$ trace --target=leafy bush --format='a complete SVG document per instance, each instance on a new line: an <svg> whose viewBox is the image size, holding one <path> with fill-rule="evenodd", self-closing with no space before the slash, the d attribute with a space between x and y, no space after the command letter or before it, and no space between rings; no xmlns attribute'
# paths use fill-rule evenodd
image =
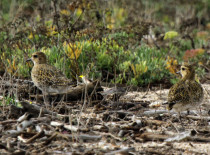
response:
<svg viewBox="0 0 210 155"><path fill-rule="evenodd" d="M3 14L0 29L0 38L1 50L0 55L6 71L11 77L30 78L30 70L33 64L25 62L34 51L43 51L48 57L49 63L61 70L70 78L76 80L79 75L84 75L94 79L98 78L115 83L125 83L135 85L144 86L150 83L155 83L169 78L173 84L174 76L179 64L184 60L204 65L208 63L209 55L204 48L208 46L208 33L209 35L208 23L206 30L202 31L195 29L190 33L190 37L184 38L182 32L178 29L173 15L175 8L170 5L172 12L167 13L166 4L153 1L137 1L133 2L127 1L126 5L134 7L124 7L120 2L114 1L107 1L102 4L98 1L87 1L79 0L76 2L62 1L52 1L54 9L47 5L42 5L46 8L40 10L39 4L32 0L26 1L21 0L16 3L15 1L4 5L1 13ZM144 35L151 35L154 29L161 31L154 35L155 44L149 45L143 43L142 39ZM202 1L193 4L193 8L201 15L207 13L200 8L210 7L207 2ZM150 17L158 17L158 21L149 22L145 19L141 20L142 15L147 15ZM206 70L199 67L198 72L201 77ZM180 7L176 10L185 11L181 3L177 2ZM136 14L136 6L141 6L140 14ZM165 34L160 41L158 33ZM12 22L8 17L12 17L17 13ZM31 17L27 13L28 10L32 10ZM19 8L19 10L11 9L15 7ZM157 22L163 22L162 26ZM50 1L42 2L48 4ZM52 8L54 12L52 17ZM143 10L148 10L148 12L142 11ZM155 9L153 8L154 3Z"/></svg>

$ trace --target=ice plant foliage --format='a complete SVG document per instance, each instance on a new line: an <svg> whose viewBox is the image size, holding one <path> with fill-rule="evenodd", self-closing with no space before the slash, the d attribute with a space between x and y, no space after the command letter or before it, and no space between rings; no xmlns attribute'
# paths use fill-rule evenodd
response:
<svg viewBox="0 0 210 155"><path fill-rule="evenodd" d="M17 71L17 67L15 57L12 61L8 59L7 58L8 65L7 72L11 74L13 74Z"/></svg>
<svg viewBox="0 0 210 155"><path fill-rule="evenodd" d="M131 66L132 70L135 77L137 77L143 74L143 73L147 72L148 69L146 61L143 61L138 64L135 64L135 67L132 63Z"/></svg>
<svg viewBox="0 0 210 155"><path fill-rule="evenodd" d="M66 42L64 42L63 47L64 45L64 49L66 53L70 59L71 60L77 60L79 57L82 51L82 47L83 47L82 43L78 42L77 45L75 42L74 44L70 43L69 44Z"/></svg>
<svg viewBox="0 0 210 155"><path fill-rule="evenodd" d="M47 36L52 36L58 34L57 30L56 32L55 26L48 26L47 29Z"/></svg>

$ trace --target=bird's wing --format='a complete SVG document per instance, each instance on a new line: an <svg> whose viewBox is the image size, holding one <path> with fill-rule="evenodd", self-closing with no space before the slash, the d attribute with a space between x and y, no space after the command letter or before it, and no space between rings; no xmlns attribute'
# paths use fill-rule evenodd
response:
<svg viewBox="0 0 210 155"><path fill-rule="evenodd" d="M188 85L183 82L178 82L178 83L171 87L171 88L168 95L168 102L174 102L172 103L183 102L188 102L190 97L190 89L189 85Z"/></svg>
<svg viewBox="0 0 210 155"><path fill-rule="evenodd" d="M37 74L35 76L41 80L38 81L42 81L44 85L49 85L53 86L54 85L58 86L69 85L70 81L61 71L57 70L54 66L48 65L44 67L40 67L38 71L37 69Z"/></svg>
<svg viewBox="0 0 210 155"><path fill-rule="evenodd" d="M198 101L203 98L204 95L202 86L198 83L199 82L194 81L192 82L191 83L191 92L192 92L191 96L192 96L194 101Z"/></svg>
<svg viewBox="0 0 210 155"><path fill-rule="evenodd" d="M51 66L53 70L52 74L50 69L49 74L51 75L52 79L53 85L61 86L65 85L66 86L70 84L71 82L61 71L57 69L53 66Z"/></svg>

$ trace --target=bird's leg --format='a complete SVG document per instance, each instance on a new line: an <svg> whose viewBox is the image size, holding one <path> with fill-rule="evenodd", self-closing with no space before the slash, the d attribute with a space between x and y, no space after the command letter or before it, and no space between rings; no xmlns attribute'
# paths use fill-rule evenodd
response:
<svg viewBox="0 0 210 155"><path fill-rule="evenodd" d="M182 124L181 118L181 114L182 113L178 112L178 118L181 124Z"/></svg>
<svg viewBox="0 0 210 155"><path fill-rule="evenodd" d="M59 98L60 102L61 102L65 101L65 97L67 101L67 95L63 94L59 94L57 97L58 100Z"/></svg>
<svg viewBox="0 0 210 155"><path fill-rule="evenodd" d="M181 119L181 114L182 113L178 112L178 117L179 121L181 124L182 128L184 128L183 123Z"/></svg>
<svg viewBox="0 0 210 155"><path fill-rule="evenodd" d="M60 101L58 102L62 101L62 98L64 97L60 96L62 94L56 94L56 96L52 98L51 103L51 107L54 108L56 107L53 107L57 105L53 103L57 102L55 101Z"/></svg>
<svg viewBox="0 0 210 155"><path fill-rule="evenodd" d="M201 115L202 115L201 106L199 106L200 114Z"/></svg>
<svg viewBox="0 0 210 155"><path fill-rule="evenodd" d="M36 89L36 105L38 102L38 89Z"/></svg>
<svg viewBox="0 0 210 155"><path fill-rule="evenodd" d="M50 104L49 95L48 93L43 93L43 97L46 108L47 109L48 109Z"/></svg>

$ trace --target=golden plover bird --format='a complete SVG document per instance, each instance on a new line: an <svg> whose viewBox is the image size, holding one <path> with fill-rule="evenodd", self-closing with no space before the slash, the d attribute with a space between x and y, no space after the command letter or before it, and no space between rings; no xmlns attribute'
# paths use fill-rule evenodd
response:
<svg viewBox="0 0 210 155"><path fill-rule="evenodd" d="M32 69L31 74L32 80L36 87L37 86L42 91L44 95L47 95L51 93L63 94L68 92L72 87L71 88L72 83L71 82L61 71L57 70L54 66L47 64L47 60L46 55L42 52L37 52L33 53L31 58L26 61L33 61L34 65Z"/></svg>
<svg viewBox="0 0 210 155"><path fill-rule="evenodd" d="M192 65L186 64L186 63L182 65L181 68L180 72L182 76L182 79L177 83L170 88L168 96L167 109L170 110L174 109L176 111L180 113L182 111L191 109L195 108L202 102L203 98L204 95L202 86L195 80L195 71Z"/></svg>

